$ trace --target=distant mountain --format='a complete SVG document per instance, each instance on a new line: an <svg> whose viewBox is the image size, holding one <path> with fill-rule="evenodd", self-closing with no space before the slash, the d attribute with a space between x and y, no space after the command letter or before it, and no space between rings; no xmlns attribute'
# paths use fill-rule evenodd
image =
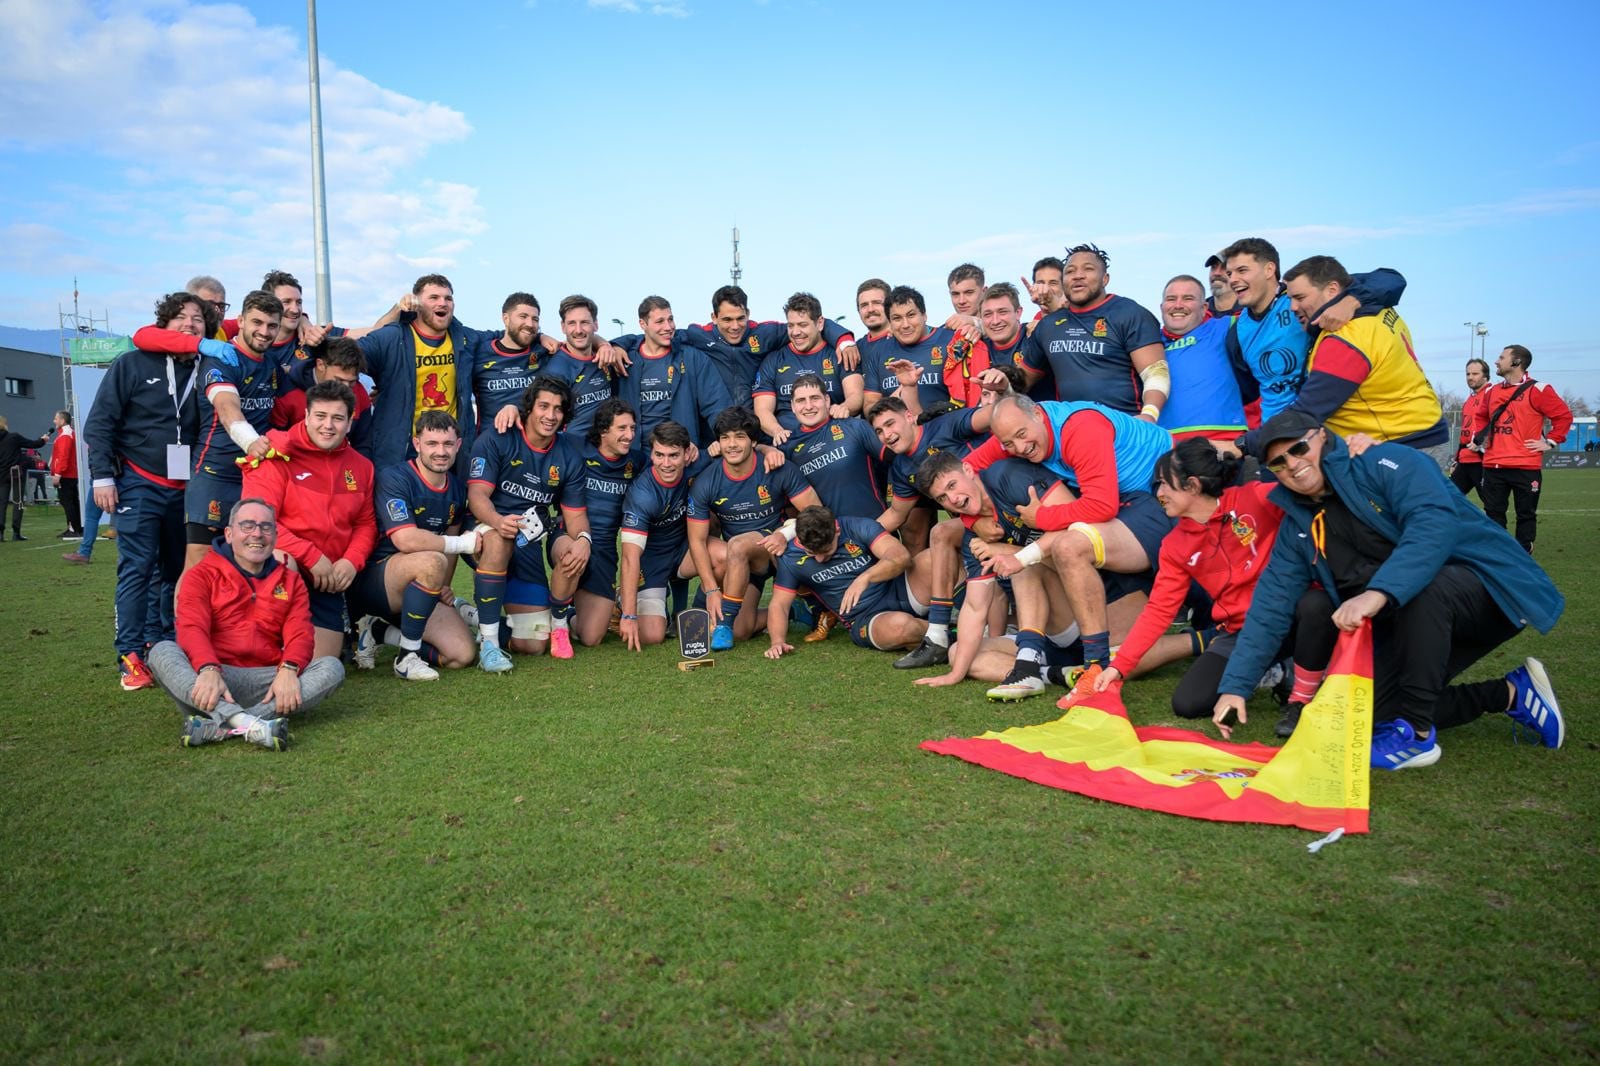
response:
<svg viewBox="0 0 1600 1066"><path fill-rule="evenodd" d="M32 329L0 325L0 347L4 347L51 355L61 355L61 336L58 330L46 329ZM109 336L100 330L86 336Z"/></svg>

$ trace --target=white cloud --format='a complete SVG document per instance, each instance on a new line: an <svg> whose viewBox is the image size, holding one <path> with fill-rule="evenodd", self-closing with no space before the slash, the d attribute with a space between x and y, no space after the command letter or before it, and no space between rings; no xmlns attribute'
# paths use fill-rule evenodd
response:
<svg viewBox="0 0 1600 1066"><path fill-rule="evenodd" d="M147 314L148 293L179 284L195 272L215 273L241 295L269 268L291 269L312 286L311 171L305 47L300 27L262 25L242 5L175 0L92 4L79 0L9 0L0 4L0 32L17 51L0 70L0 110L8 116L0 142L11 154L82 151L81 188L53 187L49 201L28 205L38 226L20 252L56 270L76 260L105 263L108 249L78 247L62 233L72 215L87 219L110 240L139 241L146 254L111 268L125 278L138 315ZM486 226L474 186L430 179L422 167L430 149L466 139L472 129L460 111L383 88L321 56L324 145L335 305L339 321L356 324L376 314L415 277L411 263L447 269Z"/></svg>

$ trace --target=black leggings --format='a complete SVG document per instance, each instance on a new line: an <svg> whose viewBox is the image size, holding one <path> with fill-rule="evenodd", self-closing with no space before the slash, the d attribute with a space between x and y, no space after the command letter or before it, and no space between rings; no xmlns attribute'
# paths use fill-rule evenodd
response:
<svg viewBox="0 0 1600 1066"><path fill-rule="evenodd" d="M1281 660L1292 651L1294 664L1307 670L1318 671L1326 669L1339 633L1331 618L1334 609L1330 598L1318 587L1307 591L1298 602L1294 627L1275 658ZM1217 690L1237 639L1237 634L1226 634L1215 641L1192 665L1173 692L1172 706L1175 716L1186 718L1211 717L1218 697Z"/></svg>

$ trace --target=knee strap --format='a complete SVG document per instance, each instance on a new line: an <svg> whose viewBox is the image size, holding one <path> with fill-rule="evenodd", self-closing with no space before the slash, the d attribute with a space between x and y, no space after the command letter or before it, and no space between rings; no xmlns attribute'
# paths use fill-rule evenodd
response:
<svg viewBox="0 0 1600 1066"><path fill-rule="evenodd" d="M1103 538L1099 530L1093 524L1082 522L1075 522L1068 526L1068 532L1076 532L1088 539L1093 550L1093 564L1096 569L1103 568L1105 561L1105 546Z"/></svg>
<svg viewBox="0 0 1600 1066"><path fill-rule="evenodd" d="M535 610L537 611L508 614L505 619L514 639L537 641L548 639L551 627L551 612L547 610Z"/></svg>

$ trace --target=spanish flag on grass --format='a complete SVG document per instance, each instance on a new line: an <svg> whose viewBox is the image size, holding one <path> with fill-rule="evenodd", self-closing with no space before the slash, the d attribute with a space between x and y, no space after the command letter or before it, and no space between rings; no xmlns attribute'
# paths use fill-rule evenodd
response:
<svg viewBox="0 0 1600 1066"><path fill-rule="evenodd" d="M1184 728L1132 726L1121 702L1119 684L1072 708L1058 721L974 737L923 742L922 747L1041 784L1127 805L1207 820L1287 825L1323 832L1341 828L1349 834L1368 831L1369 757L1373 692L1370 625L1342 635L1314 702L1306 706L1294 735L1281 747L1221 742Z"/></svg>

